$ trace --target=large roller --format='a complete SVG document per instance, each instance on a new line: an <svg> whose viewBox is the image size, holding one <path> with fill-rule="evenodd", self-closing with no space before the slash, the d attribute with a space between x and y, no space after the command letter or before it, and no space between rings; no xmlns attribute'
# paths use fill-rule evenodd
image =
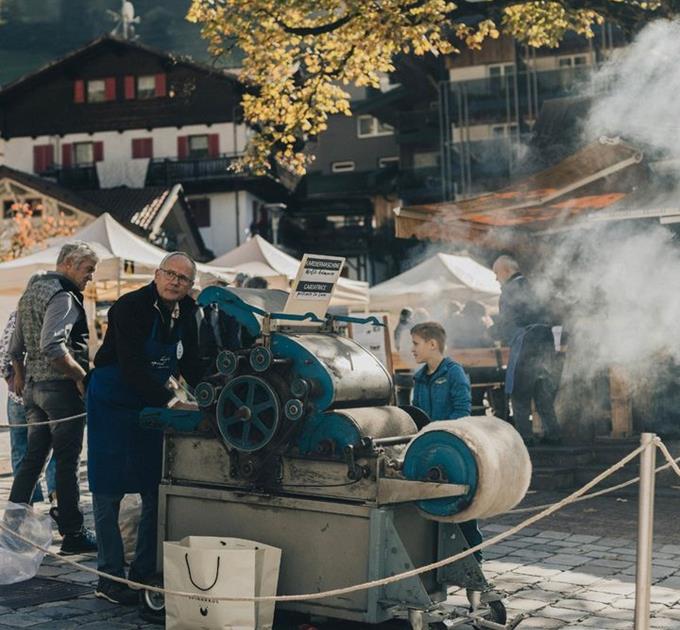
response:
<svg viewBox="0 0 680 630"><path fill-rule="evenodd" d="M379 438L413 435L417 434L417 427L409 414L400 408L389 406L379 407L353 408L328 412L311 419L303 428L297 444L301 455L319 455L342 454L346 446L359 446L362 437Z"/></svg>
<svg viewBox="0 0 680 630"><path fill-rule="evenodd" d="M446 481L450 483L470 485L466 496L425 500L418 503L419 510L428 518L441 521L464 522L473 519L490 517L507 512L520 502L528 490L532 469L529 454L518 432L508 423L495 417L482 416L443 421L434 421L420 431L408 445L403 462L403 473L409 479L416 481Z"/></svg>

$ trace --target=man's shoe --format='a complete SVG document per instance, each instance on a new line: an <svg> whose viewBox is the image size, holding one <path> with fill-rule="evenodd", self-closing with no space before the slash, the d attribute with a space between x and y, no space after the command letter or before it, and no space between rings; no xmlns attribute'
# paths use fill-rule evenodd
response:
<svg viewBox="0 0 680 630"><path fill-rule="evenodd" d="M100 578L94 594L97 598L104 599L114 604L129 605L136 605L139 600L139 596L138 592L133 590L126 585L104 578Z"/></svg>
<svg viewBox="0 0 680 630"><path fill-rule="evenodd" d="M97 544L94 532L83 526L79 533L64 534L60 552L64 555L79 554L97 551Z"/></svg>

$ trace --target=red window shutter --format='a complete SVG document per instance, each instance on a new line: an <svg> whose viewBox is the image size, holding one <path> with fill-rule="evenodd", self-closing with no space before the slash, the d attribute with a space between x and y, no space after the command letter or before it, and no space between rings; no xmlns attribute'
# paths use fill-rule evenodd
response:
<svg viewBox="0 0 680 630"><path fill-rule="evenodd" d="M62 144L62 167L70 167L72 163L72 144Z"/></svg>
<svg viewBox="0 0 680 630"><path fill-rule="evenodd" d="M50 143L45 145L37 145L33 147L33 156L34 160L33 171L38 174L43 173L53 166L54 160L54 148Z"/></svg>
<svg viewBox="0 0 680 630"><path fill-rule="evenodd" d="M33 172L37 174L44 172L44 146L38 145L33 147Z"/></svg>
<svg viewBox="0 0 680 630"><path fill-rule="evenodd" d="M219 156L219 134L210 134L208 137L208 150L209 156L215 158Z"/></svg>
<svg viewBox="0 0 680 630"><path fill-rule="evenodd" d="M105 79L105 97L106 101L112 101L116 100L116 79L113 77L109 77Z"/></svg>
<svg viewBox="0 0 680 630"><path fill-rule="evenodd" d="M155 93L156 97L165 97L167 93L166 80L166 76L163 72L155 75Z"/></svg>
<svg viewBox="0 0 680 630"><path fill-rule="evenodd" d="M54 146L51 144L44 146L44 169L49 170L54 164Z"/></svg>
<svg viewBox="0 0 680 630"><path fill-rule="evenodd" d="M153 158L153 138L144 138L142 139L132 139L132 158Z"/></svg>
<svg viewBox="0 0 680 630"><path fill-rule="evenodd" d="M74 103L85 103L85 88L83 80L76 80L74 83Z"/></svg>
<svg viewBox="0 0 680 630"><path fill-rule="evenodd" d="M188 136L179 136L177 139L177 144L178 148L177 151L179 159L183 159L187 158L189 153L188 142Z"/></svg>
<svg viewBox="0 0 680 630"><path fill-rule="evenodd" d="M135 85L135 77L131 75L126 75L124 78L124 96L126 100L130 100L135 98L136 94Z"/></svg>
<svg viewBox="0 0 680 630"><path fill-rule="evenodd" d="M103 142L93 142L93 153L94 161L97 162L103 161L104 157Z"/></svg>

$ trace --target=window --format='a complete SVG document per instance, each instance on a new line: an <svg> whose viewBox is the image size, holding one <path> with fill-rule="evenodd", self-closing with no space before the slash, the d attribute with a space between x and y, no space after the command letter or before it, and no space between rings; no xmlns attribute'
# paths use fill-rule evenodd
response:
<svg viewBox="0 0 680 630"><path fill-rule="evenodd" d="M513 123L496 125L491 127L491 134L494 139L510 137L517 131L517 125Z"/></svg>
<svg viewBox="0 0 680 630"><path fill-rule="evenodd" d="M588 65L588 60L586 55L575 55L577 56L564 57L559 59L558 64L560 68L567 68Z"/></svg>
<svg viewBox="0 0 680 630"><path fill-rule="evenodd" d="M199 198L197 199L193 199L188 202L193 216L197 226L200 228L206 228L211 226L210 207L210 198Z"/></svg>
<svg viewBox="0 0 680 630"><path fill-rule="evenodd" d="M502 65L492 65L488 67L488 76L492 78L494 77L507 76L511 76L514 74L515 68L514 64L504 64Z"/></svg>
<svg viewBox="0 0 680 630"><path fill-rule="evenodd" d="M84 143L75 143L73 146L74 161L76 166L85 165L89 165L94 163L94 150L93 143L89 142Z"/></svg>
<svg viewBox="0 0 680 630"><path fill-rule="evenodd" d="M132 159L145 158L153 158L153 138L139 138L137 139L132 139Z"/></svg>
<svg viewBox="0 0 680 630"><path fill-rule="evenodd" d="M355 170L355 161L338 161L331 164L331 169L333 173L337 173L353 171Z"/></svg>
<svg viewBox="0 0 680 630"><path fill-rule="evenodd" d="M188 137L188 157L193 158L206 158L210 156L208 135L197 135Z"/></svg>
<svg viewBox="0 0 680 630"><path fill-rule="evenodd" d="M399 164L399 157L395 156L388 157L382 157L378 159L378 168L386 168L400 165Z"/></svg>
<svg viewBox="0 0 680 630"><path fill-rule="evenodd" d="M439 152L423 152L421 153L415 153L413 157L413 162L414 168L424 168L437 167L439 164Z"/></svg>
<svg viewBox="0 0 680 630"><path fill-rule="evenodd" d="M388 124L380 122L377 118L369 115L363 115L358 117L357 122L357 134L359 138L364 138L388 135L392 135L394 132L394 128Z"/></svg>
<svg viewBox="0 0 680 630"><path fill-rule="evenodd" d="M137 89L136 93L138 99L148 99L156 97L156 80L155 75L143 75L137 77Z"/></svg>
<svg viewBox="0 0 680 630"><path fill-rule="evenodd" d="M505 64L501 65L496 65L488 66L488 70L489 84L492 91L497 91L507 84L507 83L514 74L515 70L514 64Z"/></svg>
<svg viewBox="0 0 680 630"><path fill-rule="evenodd" d="M41 217L43 208L42 207L41 200L36 198L30 198L16 201L12 199L3 201L3 219L9 219L13 217L16 210L20 209L27 206L30 208L33 217Z"/></svg>
<svg viewBox="0 0 680 630"><path fill-rule="evenodd" d="M106 102L106 82L102 79L100 80L92 80L87 82L87 102Z"/></svg>

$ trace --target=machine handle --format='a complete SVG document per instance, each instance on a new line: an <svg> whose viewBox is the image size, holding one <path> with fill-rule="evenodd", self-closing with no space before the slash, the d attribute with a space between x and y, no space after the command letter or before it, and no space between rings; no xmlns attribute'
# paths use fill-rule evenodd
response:
<svg viewBox="0 0 680 630"><path fill-rule="evenodd" d="M378 318L374 316L370 316L366 318L362 318L338 315L326 315L326 321L338 321L351 323L364 324L371 324L376 326L385 327L384 321L382 323Z"/></svg>
<svg viewBox="0 0 680 630"><path fill-rule="evenodd" d="M190 581L193 586L201 591L205 592L210 590L214 587L217 582L219 577L220 563L220 556L217 557L217 566L216 575L214 580L212 584L208 587L204 588L196 584L192 576L189 561L189 554L185 552L185 560L187 568Z"/></svg>

